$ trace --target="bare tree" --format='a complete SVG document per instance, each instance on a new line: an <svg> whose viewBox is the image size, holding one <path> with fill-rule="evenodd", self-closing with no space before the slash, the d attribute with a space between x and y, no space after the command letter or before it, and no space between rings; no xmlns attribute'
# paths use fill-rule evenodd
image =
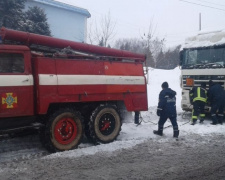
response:
<svg viewBox="0 0 225 180"><path fill-rule="evenodd" d="M114 38L116 34L115 32L116 22L112 20L110 13L110 12L106 15L102 16L100 21L99 22L95 21L93 25L93 22L90 23L89 28L88 37L88 41L92 44L97 44L103 46L109 46L109 42Z"/></svg>
<svg viewBox="0 0 225 180"><path fill-rule="evenodd" d="M144 54L145 52L145 48L144 50L145 44L143 41L143 40L135 38L125 38L123 39L119 39L115 42L114 47L118 49L125 50L137 53L141 53Z"/></svg>
<svg viewBox="0 0 225 180"><path fill-rule="evenodd" d="M152 18L149 25L148 32L143 34L141 37L145 43L145 53L147 58L146 61L147 66L156 67L157 61L156 63L157 58L156 58L163 48L164 44L164 40L160 40L159 38L155 37L155 34L157 27L153 22L153 18Z"/></svg>
<svg viewBox="0 0 225 180"><path fill-rule="evenodd" d="M156 68L165 69L173 69L179 65L179 53L181 45L177 45L177 46L171 49L168 49L164 52L162 52L158 55L157 60Z"/></svg>
<svg viewBox="0 0 225 180"><path fill-rule="evenodd" d="M141 40L140 38L120 39L115 42L115 47L122 50L126 50L138 53L141 53L146 54L146 66L154 67L155 68L157 64L158 57L160 57L159 54L162 53L162 52L164 48L164 44L165 40L163 38L162 40L156 37L155 34L156 30L156 26L153 23L153 18L150 22L149 28L147 33L143 33L142 37L141 35Z"/></svg>
<svg viewBox="0 0 225 180"><path fill-rule="evenodd" d="M93 44L95 43L95 40L93 30L93 24L94 24L92 20L88 25L87 39L88 43Z"/></svg>

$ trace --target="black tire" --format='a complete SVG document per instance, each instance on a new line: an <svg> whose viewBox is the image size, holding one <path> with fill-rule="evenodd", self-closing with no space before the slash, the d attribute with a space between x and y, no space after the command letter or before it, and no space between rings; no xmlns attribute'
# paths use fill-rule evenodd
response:
<svg viewBox="0 0 225 180"><path fill-rule="evenodd" d="M90 135L94 143L109 143L115 140L119 134L121 130L121 119L116 107L117 106L111 105L100 105L94 110L90 119L89 126Z"/></svg>
<svg viewBox="0 0 225 180"><path fill-rule="evenodd" d="M65 109L60 109L51 115L49 116L49 120L47 121L45 126L44 126L40 132L41 141L44 146L51 152L56 152L74 149L75 148L79 145L83 137L83 119L79 112L73 110L69 108L63 108Z"/></svg>

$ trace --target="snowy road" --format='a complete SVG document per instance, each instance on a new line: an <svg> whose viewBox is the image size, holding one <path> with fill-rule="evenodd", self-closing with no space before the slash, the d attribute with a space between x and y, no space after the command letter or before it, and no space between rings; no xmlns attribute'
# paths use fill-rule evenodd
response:
<svg viewBox="0 0 225 180"><path fill-rule="evenodd" d="M169 180L176 179L225 179L225 150L224 135L225 125L218 125L214 126L210 125L210 121L206 120L203 125L199 124L190 126L187 119L182 119L181 115L178 116L181 133L179 140L177 142L172 136L172 128L169 127L164 130L164 137L155 136L151 131L158 126L152 123L158 122L154 115L151 115L152 118L147 118L151 113L143 114L143 119L147 122L137 126L132 123L125 123L120 134L117 141L109 144L103 144L96 146L85 142L80 145L78 149L60 153L50 154L41 146L37 135L31 135L23 137L5 140L0 140L0 180L21 180L40 179L44 180L51 179L72 179L127 179L165 179ZM166 126L171 125L168 121ZM190 118L190 113L187 117ZM155 119L153 121L148 119Z"/></svg>
<svg viewBox="0 0 225 180"><path fill-rule="evenodd" d="M205 136L201 136L197 134L190 134L187 136L183 137L178 141L172 138L162 137L157 137L154 139L149 138L144 141L139 143L131 148L121 147L120 149L109 151L100 151L93 154L86 155L82 154L72 156L77 150L80 154L80 149L74 150L66 155L61 154L46 155L43 149L30 146L30 149L17 150L17 153L13 152L7 154L18 158L8 157L9 161L2 162L0 166L0 180L12 180L40 179L44 180L51 179L62 179L72 180L73 179L112 179L165 179L169 180L180 179L224 179L225 175L225 152L224 135ZM111 144L118 144L118 141ZM90 149L92 147L86 147ZM97 146L95 146L94 151Z"/></svg>

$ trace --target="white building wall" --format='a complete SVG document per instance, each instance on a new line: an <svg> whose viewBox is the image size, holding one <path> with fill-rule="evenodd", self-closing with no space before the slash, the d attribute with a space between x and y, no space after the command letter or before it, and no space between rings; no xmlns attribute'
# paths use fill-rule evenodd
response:
<svg viewBox="0 0 225 180"><path fill-rule="evenodd" d="M86 42L87 36L87 19L88 17L82 14L66 9L53 6L52 5L39 3L31 0L26 1L26 9L27 11L28 7L37 6L43 9L44 9L48 19L48 22L50 26L51 34L52 36L57 38L75 41L80 42Z"/></svg>

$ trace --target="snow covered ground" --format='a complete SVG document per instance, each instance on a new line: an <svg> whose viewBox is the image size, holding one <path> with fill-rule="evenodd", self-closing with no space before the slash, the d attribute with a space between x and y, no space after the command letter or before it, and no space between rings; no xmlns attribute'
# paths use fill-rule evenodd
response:
<svg viewBox="0 0 225 180"><path fill-rule="evenodd" d="M39 169L48 169L53 170L48 163L53 163L64 166L63 162L66 160L75 163L74 167L81 162L85 162L89 164L84 169L88 169L90 165L87 160L91 157L100 158L100 155L111 159L112 154L117 154L122 151L129 152L131 156L135 154L137 147L151 149L151 153L155 153L154 156L160 151L163 155L165 149L171 149L171 153L175 147L179 147L180 155L185 152L187 148L193 147L197 148L205 146L209 148L203 148L211 152L211 145L207 143L212 142L210 141L218 142L220 148L221 142L224 146L222 139L225 135L225 125L218 125L214 126L210 125L210 117L206 118L203 124L198 123L194 126L190 125L191 113L186 113L182 111L180 104L181 100L180 75L181 72L179 68L172 70L149 69L148 90L148 102L149 110L146 112L141 112L141 117L142 123L138 126L133 123L134 117L126 120L126 123L123 123L121 132L116 141L109 144L102 144L95 146L86 142L83 142L78 149L60 153L50 154L44 149L41 146L36 136L32 136L32 142L26 137L10 140L0 141L0 179L34 179L32 178L38 179L39 175L29 176L28 173L35 170L31 168L35 164ZM179 141L177 141L172 137L173 131L169 120L165 123L164 136L160 137L153 134L153 130L157 129L158 116L156 114L156 109L158 101L158 95L161 90L161 84L165 81L169 82L169 87L177 92L177 109L178 115L177 119L180 131ZM111 177L102 175L100 179L116 179L121 177L118 175L113 178ZM49 179L55 178L56 179L62 179L59 177L48 175ZM95 159L96 163L96 167L102 160ZM86 176L77 179L89 179L91 176ZM79 174L81 170L73 171ZM93 177L94 173L92 175L93 179L99 179L97 177ZM107 164L112 162L104 162L106 166ZM135 176L130 177L132 178L139 179ZM191 151L197 152L198 150L195 149ZM54 173L61 173L55 170ZM146 146L146 142L151 145ZM214 158L215 163L218 161ZM115 165L119 165L115 161ZM147 174L146 177L150 177Z"/></svg>

